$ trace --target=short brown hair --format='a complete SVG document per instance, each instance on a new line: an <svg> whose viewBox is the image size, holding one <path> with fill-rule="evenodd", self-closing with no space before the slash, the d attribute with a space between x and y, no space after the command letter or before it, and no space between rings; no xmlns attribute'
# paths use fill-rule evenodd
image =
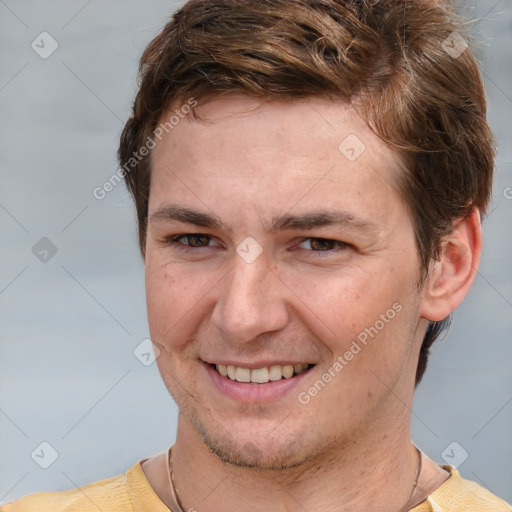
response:
<svg viewBox="0 0 512 512"><path fill-rule="evenodd" d="M139 151L151 138L162 117L169 109L214 95L237 92L273 100L289 100L311 97L322 97L359 105L370 127L387 143L401 154L404 167L399 176L401 191L411 213L423 278L427 276L429 263L438 256L441 238L450 231L453 220L467 216L476 208L484 215L490 198L495 151L493 135L486 121L486 103L482 80L475 57L469 48L463 51L468 37L447 0L189 0L144 50L139 69L140 86L133 105L133 112L122 133L118 156L128 188L134 197L138 219L140 248L144 255L152 158L139 158ZM429 325L422 345L416 377L416 385L421 379L426 367L430 346L447 324L447 319Z"/></svg>

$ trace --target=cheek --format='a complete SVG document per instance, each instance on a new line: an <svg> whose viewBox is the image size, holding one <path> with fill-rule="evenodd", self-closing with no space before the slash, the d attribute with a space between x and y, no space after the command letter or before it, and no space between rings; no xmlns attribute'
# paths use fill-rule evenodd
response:
<svg viewBox="0 0 512 512"><path fill-rule="evenodd" d="M387 287L377 287L374 276L366 270L345 267L338 272L292 273L284 278L296 298L296 304L312 322L318 326L324 334L325 339L341 336L345 337L356 333L358 327L372 319L379 309L387 309L389 299L394 293Z"/></svg>
<svg viewBox="0 0 512 512"><path fill-rule="evenodd" d="M186 345L190 335L194 334L207 312L208 307L211 307L209 296L222 276L221 272L205 269L201 272L196 267L190 266L183 268L175 264L171 265L151 257L147 259L145 277L148 320L152 339L158 340L165 346L179 348Z"/></svg>
<svg viewBox="0 0 512 512"><path fill-rule="evenodd" d="M146 294L148 318L151 334L153 339L167 340L180 326L180 321L186 317L187 311L192 312L193 308L194 295L197 291L192 282L180 277L180 274L164 266L160 266L149 261L146 265Z"/></svg>
<svg viewBox="0 0 512 512"><path fill-rule="evenodd" d="M333 356L342 355L353 347L353 352L357 352L358 348L352 345L353 340L357 342L361 349L356 358L362 363L365 358L358 355L364 354L372 359L377 356L389 359L399 355L393 353L400 352L409 337L409 323L414 312L409 310L414 307L410 281L403 275L398 278L388 265L387 272L377 267L371 271L356 268L346 269L335 277L331 274L305 274L291 281L294 295L300 299L296 303L303 321L307 326L321 341Z"/></svg>

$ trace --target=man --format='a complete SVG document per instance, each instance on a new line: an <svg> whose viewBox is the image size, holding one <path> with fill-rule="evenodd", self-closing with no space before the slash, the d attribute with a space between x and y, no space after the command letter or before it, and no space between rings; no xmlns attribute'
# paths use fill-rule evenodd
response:
<svg viewBox="0 0 512 512"><path fill-rule="evenodd" d="M490 197L494 152L492 135L485 119L485 101L480 74L447 2L442 1L191 0L148 46L141 60L141 84L119 148L120 163L137 208L140 244L145 263L149 323L161 375L180 409L176 443L167 453L139 462L124 475L65 492L35 494L3 507L2 511L219 511L223 510L260 511L507 511L510 506L478 485L463 479L454 467L437 465L410 442L410 416L414 389L425 371L429 348L472 285L482 248L481 221Z"/></svg>

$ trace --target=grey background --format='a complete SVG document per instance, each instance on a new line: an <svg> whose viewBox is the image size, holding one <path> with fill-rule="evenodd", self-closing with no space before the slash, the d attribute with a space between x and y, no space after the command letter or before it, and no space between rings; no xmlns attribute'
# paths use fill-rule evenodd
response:
<svg viewBox="0 0 512 512"><path fill-rule="evenodd" d="M164 450L174 441L177 409L162 383L155 364L146 367L132 352L148 336L142 264L137 248L134 208L122 183L100 201L91 192L117 171L115 150L135 92L137 64L142 50L168 19L178 3L167 1L60 1L0 0L0 221L1 225L0 308L0 504L36 491L67 489L127 471L136 461ZM484 61L491 122L499 141L493 204L484 226L485 246L481 268L472 291L456 313L450 335L435 346L427 374L416 395L413 413L413 440L439 464L446 447L456 442L447 452L458 461L469 455L459 468L463 476L476 481L512 503L512 342L511 201L504 193L512 184L511 166L512 70L512 1L464 2L465 13L476 20L476 37L481 41L478 53ZM31 42L45 30L60 44L50 58L42 59L31 47ZM30 455L45 440L60 454L48 469L42 469ZM46 241L40 242L35 251L50 250L44 263L31 250L45 236L58 248L54 256Z"/></svg>

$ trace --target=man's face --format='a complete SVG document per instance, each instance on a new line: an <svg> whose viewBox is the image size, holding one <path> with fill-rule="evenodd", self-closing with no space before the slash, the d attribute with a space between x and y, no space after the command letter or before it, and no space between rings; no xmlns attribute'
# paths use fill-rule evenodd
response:
<svg viewBox="0 0 512 512"><path fill-rule="evenodd" d="M408 428L408 410L425 320L420 320L422 299L417 287L420 271L411 218L395 184L399 165L397 156L372 133L353 108L319 98L293 103L262 103L244 96L213 100L198 109L203 122L183 119L160 141L153 154L145 264L149 323L152 340L161 348L157 362L165 383L180 408L182 427L200 434L209 447L226 462L270 468L293 467L334 447L395 428ZM235 381L214 369L218 364L235 366ZM309 364L309 368L290 378L290 365ZM263 383L237 382L252 378L264 382L270 377L278 379Z"/></svg>

